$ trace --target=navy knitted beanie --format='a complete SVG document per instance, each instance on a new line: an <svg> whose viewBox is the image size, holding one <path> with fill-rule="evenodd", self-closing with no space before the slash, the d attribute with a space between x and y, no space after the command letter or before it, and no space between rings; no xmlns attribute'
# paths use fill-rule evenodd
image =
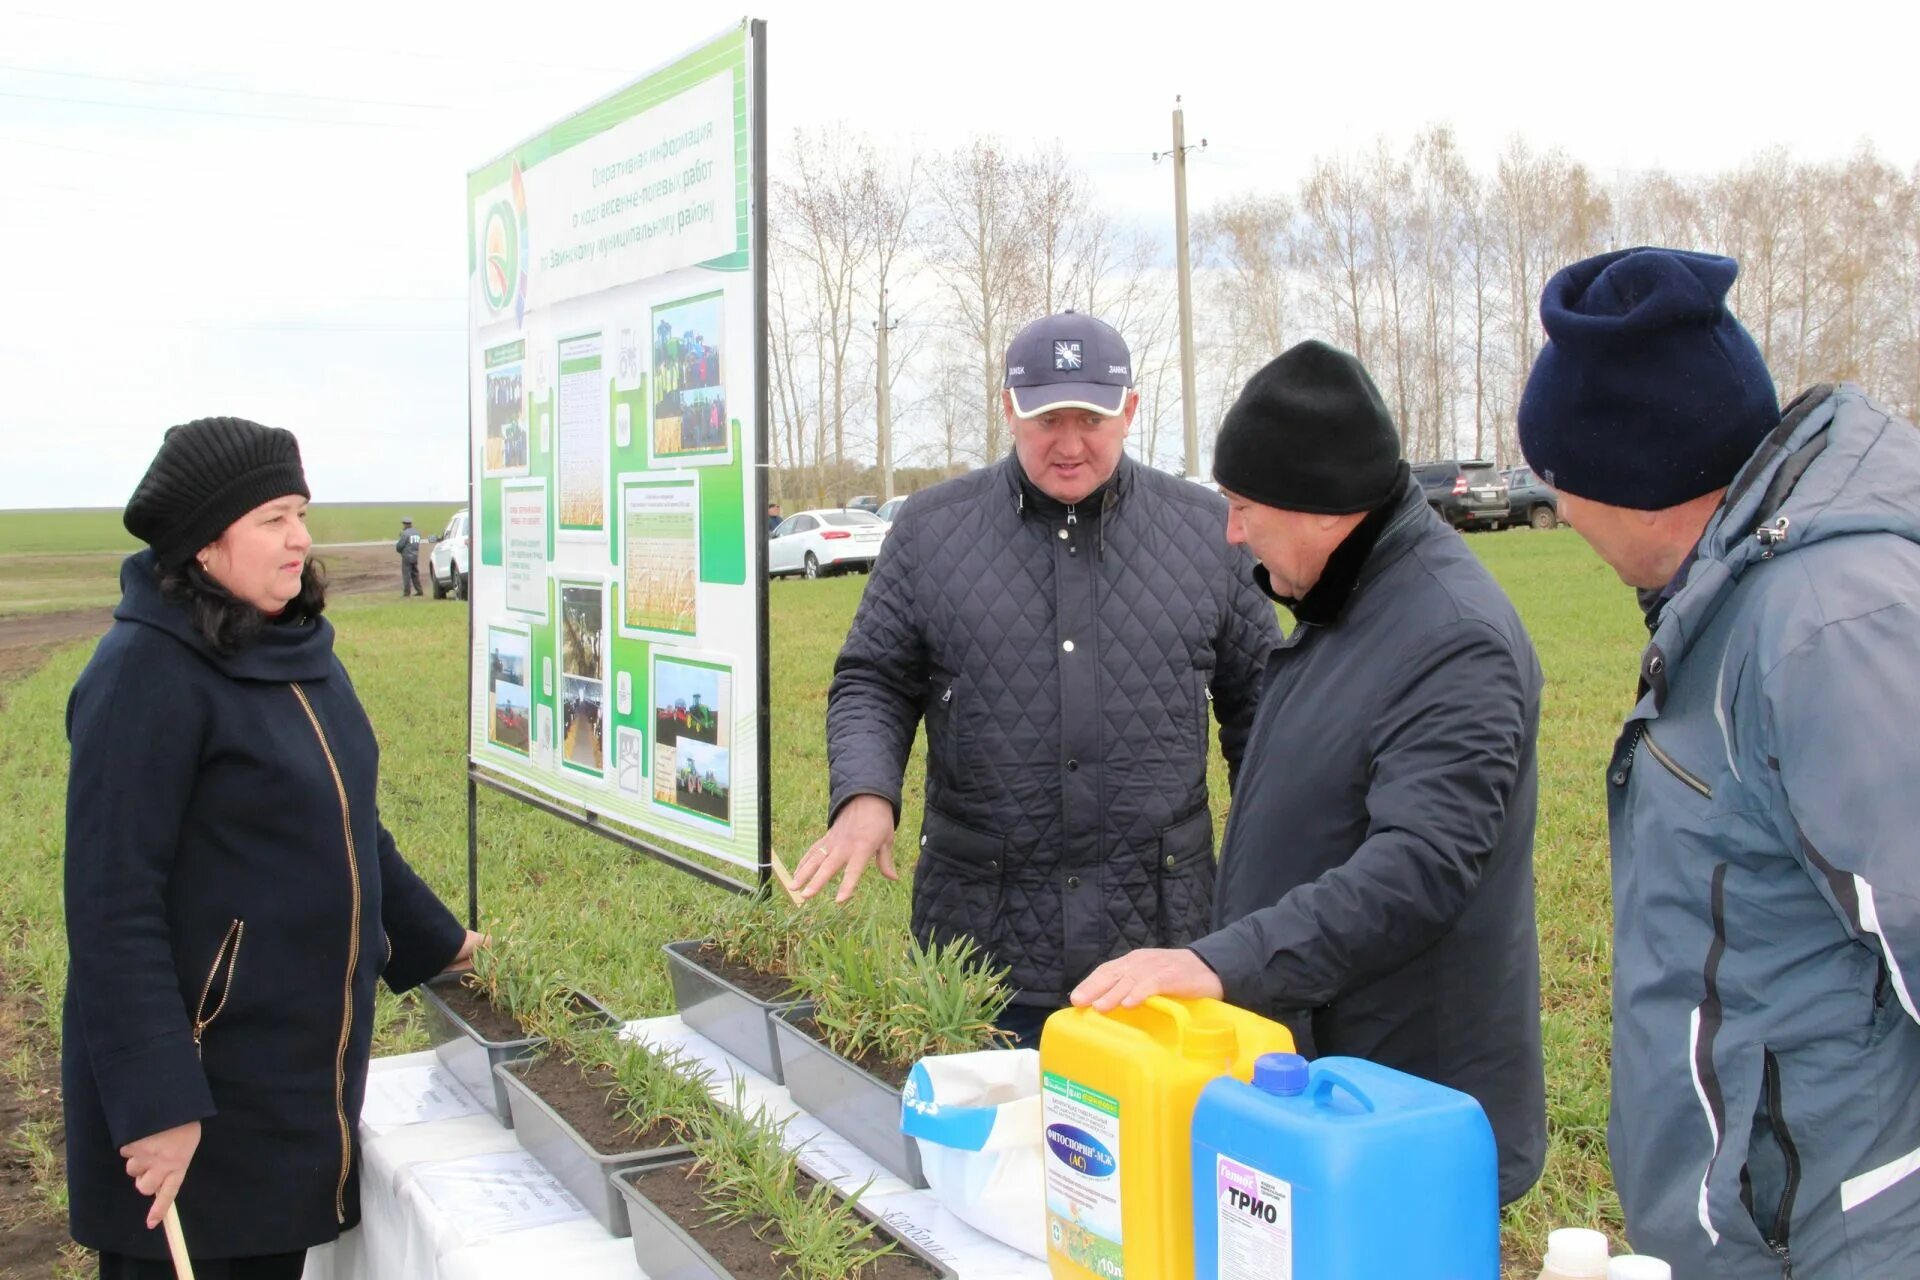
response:
<svg viewBox="0 0 1920 1280"><path fill-rule="evenodd" d="M125 528L152 547L162 569L179 568L241 516L267 502L294 494L310 498L295 437L288 431L234 418L207 418L171 428L122 515Z"/></svg>
<svg viewBox="0 0 1920 1280"><path fill-rule="evenodd" d="M1592 257L1561 270L1546 285L1539 312L1549 340L1534 363L1518 412L1519 441L1527 462L1548 483L1576 497L1643 511L1670 508L1728 485L1781 417L1773 380L1753 339L1726 307L1725 298L1739 271L1731 258L1687 251L1642 247Z"/></svg>
<svg viewBox="0 0 1920 1280"><path fill-rule="evenodd" d="M1358 358L1317 340L1307 340L1276 357L1252 377L1225 415L1214 448L1213 475L1223 488L1263 505L1306 513L1345 514L1374 510L1392 495L1401 473L1400 438L1382 397Z"/></svg>

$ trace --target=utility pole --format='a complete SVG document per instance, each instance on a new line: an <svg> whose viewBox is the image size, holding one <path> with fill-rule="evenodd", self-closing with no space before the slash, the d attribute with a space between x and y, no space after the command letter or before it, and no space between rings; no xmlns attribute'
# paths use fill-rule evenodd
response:
<svg viewBox="0 0 1920 1280"><path fill-rule="evenodd" d="M1199 479L1196 393L1192 330L1191 279L1186 188L1186 154L1191 149L1204 150L1207 144L1204 137L1195 149L1185 144L1183 108L1177 95L1172 115L1173 143L1171 151L1153 155L1156 162L1164 155L1170 155L1173 161L1175 208L1175 230L1181 350L1182 396L1186 474L1190 478Z"/></svg>
<svg viewBox="0 0 1920 1280"><path fill-rule="evenodd" d="M888 318L886 291L883 287L880 294L879 318L875 324L877 339L877 418L878 460L881 473L882 503L894 497L894 475L890 411L890 381L888 347L888 334L895 326Z"/></svg>

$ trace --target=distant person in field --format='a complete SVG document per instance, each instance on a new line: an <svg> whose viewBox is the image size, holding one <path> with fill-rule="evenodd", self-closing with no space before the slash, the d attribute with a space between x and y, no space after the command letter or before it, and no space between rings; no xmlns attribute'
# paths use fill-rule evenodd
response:
<svg viewBox="0 0 1920 1280"><path fill-rule="evenodd" d="M409 517L402 520L402 528L395 544L395 551L400 555L402 594L403 598L422 595L422 591L418 569L418 560L422 539Z"/></svg>
<svg viewBox="0 0 1920 1280"><path fill-rule="evenodd" d="M1920 434L1853 384L1813 385L1781 409L1760 349L1726 306L1737 263L1715 255L1643 247L1590 258L1553 276L1540 303L1546 337L1518 411L1526 462L1559 492L1561 514L1641 598L1651 636L1639 662L1639 690L1604 776L1612 849L1614 929L1611 1161L1632 1245L1669 1261L1676 1276L1920 1277L1920 680Z"/></svg>
<svg viewBox="0 0 1920 1280"><path fill-rule="evenodd" d="M839 877L838 899L849 899L870 864L890 879L906 761L923 717L928 741L924 816L917 843L911 927L922 942L974 938L992 964L1010 966L1014 998L1001 1027L1028 1044L1077 983L1100 962L1138 946L1183 943L1207 930L1213 913L1214 861L1207 769L1210 721L1216 719L1230 778L1237 772L1252 723L1259 675L1280 634L1272 605L1254 585L1250 556L1225 542L1226 503L1209 489L1133 461L1123 447L1138 404L1130 353L1119 332L1095 318L1067 312L1032 322L1007 349L1002 403L1013 451L987 468L917 493L891 528L837 663L827 713L832 825L801 859L794 874L810 897Z"/></svg>
<svg viewBox="0 0 1920 1280"><path fill-rule="evenodd" d="M1102 966L1073 993L1075 1003L1107 1009L1158 994L1216 997L1289 1021L1312 1054L1365 1058L1465 1091L1482 1104L1498 1142L1500 1202L1513 1202L1539 1179L1547 1144L1533 861L1542 676L1533 645L1512 604L1463 539L1435 514L1401 456L1400 434L1372 379L1355 356L1311 340L1279 356L1251 379L1226 415L1214 449L1214 475L1230 507L1225 538L1254 552L1258 585L1294 615L1296 627L1267 663L1262 698L1226 828L1211 929L1185 947L1149 947Z"/></svg>
<svg viewBox="0 0 1920 1280"><path fill-rule="evenodd" d="M770 502L767 506L766 516L767 522L767 532L770 537L782 522L781 509L779 502Z"/></svg>
<svg viewBox="0 0 1920 1280"><path fill-rule="evenodd" d="M69 1213L74 1240L99 1252L102 1280L168 1280L175 1275L159 1223L175 1203L198 1275L243 1280L295 1280L308 1248L332 1241L359 1221L359 1127L379 979L397 993L468 961L478 943L404 861L378 814L378 750L373 730L337 655L306 519L309 491L292 434L228 417L171 428L125 509L124 524L149 547L124 561L116 618L75 685L67 708L71 755L65 840L66 922L70 961L63 1012L62 1069Z"/></svg>

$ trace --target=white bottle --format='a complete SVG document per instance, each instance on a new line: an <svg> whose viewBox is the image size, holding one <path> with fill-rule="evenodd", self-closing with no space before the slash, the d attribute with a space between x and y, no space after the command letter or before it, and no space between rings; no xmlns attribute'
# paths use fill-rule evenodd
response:
<svg viewBox="0 0 1920 1280"><path fill-rule="evenodd" d="M1606 1236L1599 1231L1577 1228L1563 1228L1550 1231L1547 1252L1539 1280L1608 1280L1609 1246Z"/></svg>
<svg viewBox="0 0 1920 1280"><path fill-rule="evenodd" d="M1669 1264L1659 1259L1644 1255L1623 1255L1610 1260L1606 1276L1608 1280L1672 1280L1672 1271Z"/></svg>

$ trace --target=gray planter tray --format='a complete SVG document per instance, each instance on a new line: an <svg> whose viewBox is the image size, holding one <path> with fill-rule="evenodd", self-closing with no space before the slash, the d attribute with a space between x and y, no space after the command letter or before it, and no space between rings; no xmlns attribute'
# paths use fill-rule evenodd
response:
<svg viewBox="0 0 1920 1280"><path fill-rule="evenodd" d="M794 1103L912 1187L926 1188L916 1141L901 1132L902 1092L848 1061L794 1024L811 1017L811 1008L804 1007L775 1014L773 1020L785 1069L785 1081Z"/></svg>
<svg viewBox="0 0 1920 1280"><path fill-rule="evenodd" d="M667 943L664 948L677 1007L683 1020L702 1035L775 1083L784 1083L781 1058L772 1024L772 1014L804 1003L797 997L780 1001L762 1001L700 965L693 955L704 945L700 939Z"/></svg>
<svg viewBox="0 0 1920 1280"><path fill-rule="evenodd" d="M527 1057L545 1043L544 1037L534 1036L498 1042L485 1039L443 1001L438 989L460 982L463 975L443 973L419 988L431 1045L443 1066L508 1129L514 1126L506 1088L492 1073L495 1066ZM585 993L573 992L574 999L592 1011L582 1016L582 1022L618 1025L619 1019L605 1006Z"/></svg>
<svg viewBox="0 0 1920 1280"><path fill-rule="evenodd" d="M686 1156L689 1150L683 1143L609 1154L597 1151L557 1112L522 1079L522 1073L532 1065L532 1058L498 1064L493 1071L508 1093L516 1141L577 1198L613 1237L624 1238L630 1233L626 1203L612 1184L611 1175L619 1171Z"/></svg>
<svg viewBox="0 0 1920 1280"><path fill-rule="evenodd" d="M654 1203L631 1185L631 1179L643 1172L682 1162L665 1161L612 1174L611 1181L626 1204L632 1224L631 1238L637 1262L649 1280L733 1280L732 1274ZM944 1280L957 1280L957 1273L912 1242L896 1234L863 1203L854 1201L854 1209L878 1227L877 1235L895 1244L896 1252L921 1260Z"/></svg>

